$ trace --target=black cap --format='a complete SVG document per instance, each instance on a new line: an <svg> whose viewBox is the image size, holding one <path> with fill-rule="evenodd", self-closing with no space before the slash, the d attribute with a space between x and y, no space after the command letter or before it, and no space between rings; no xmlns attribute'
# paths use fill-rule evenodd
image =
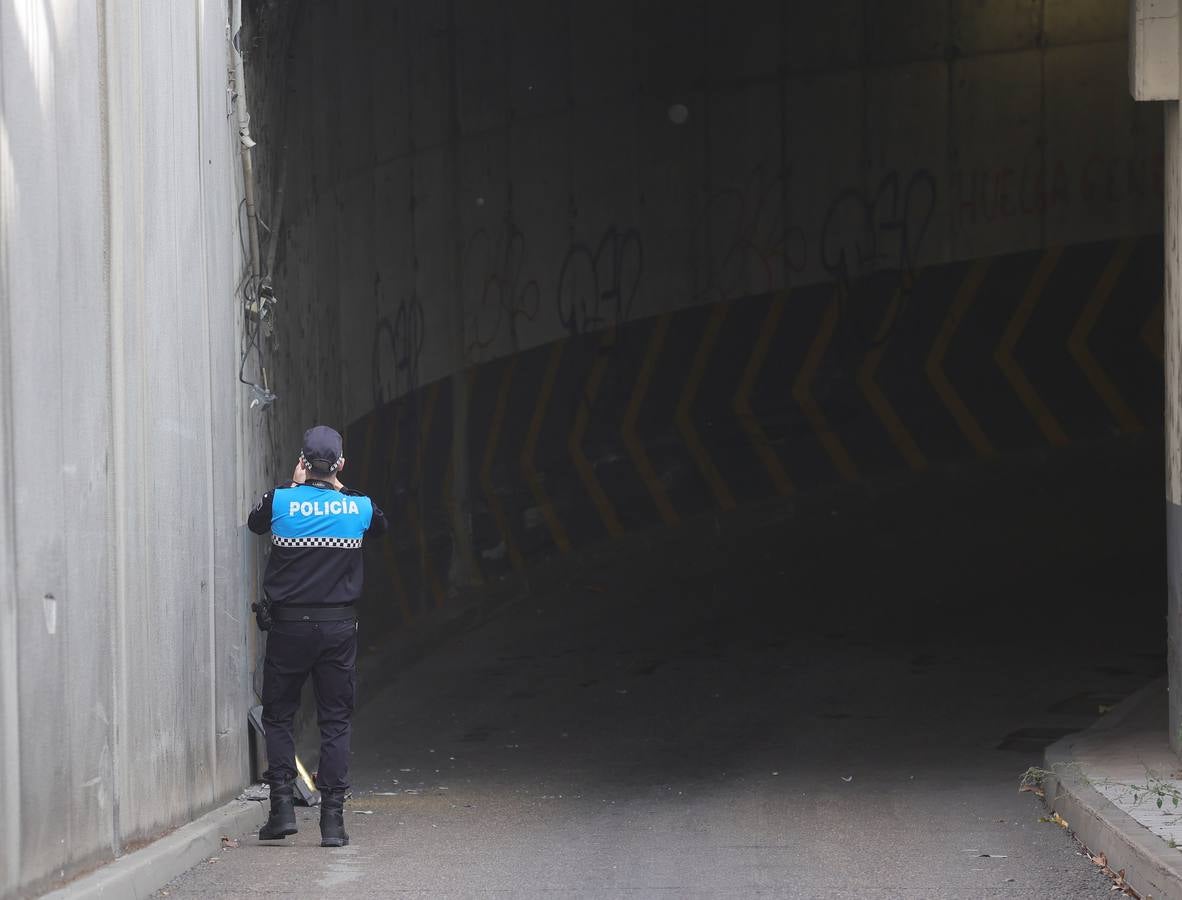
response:
<svg viewBox="0 0 1182 900"><path fill-rule="evenodd" d="M334 471L342 456L342 440L340 434L328 426L318 425L307 430L304 435L302 453L305 460L313 469L322 472Z"/></svg>

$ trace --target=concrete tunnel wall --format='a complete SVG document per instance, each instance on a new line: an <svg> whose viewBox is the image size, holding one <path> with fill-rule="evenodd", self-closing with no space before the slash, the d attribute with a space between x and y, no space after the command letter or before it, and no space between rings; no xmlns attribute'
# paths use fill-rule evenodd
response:
<svg viewBox="0 0 1182 900"><path fill-rule="evenodd" d="M250 5L250 62L264 192L278 221L276 364L285 467L306 421L325 420L347 427L348 480L373 493L394 517L395 533L369 558L370 627L405 626L445 603L456 588L525 569L533 560L636 528L833 483L1161 427L1161 110L1128 97L1126 5L1108 2L720 3L299 3Z"/></svg>
<svg viewBox="0 0 1182 900"><path fill-rule="evenodd" d="M261 486L257 447L268 438L238 378L243 315L236 293L243 265L236 220L241 173L227 91L228 3L91 3L21 0L0 5L0 465L0 767L5 782L0 812L0 897L30 896L179 826L238 793L248 776L247 720L253 640L246 607L257 579L254 537L242 535L249 495Z"/></svg>

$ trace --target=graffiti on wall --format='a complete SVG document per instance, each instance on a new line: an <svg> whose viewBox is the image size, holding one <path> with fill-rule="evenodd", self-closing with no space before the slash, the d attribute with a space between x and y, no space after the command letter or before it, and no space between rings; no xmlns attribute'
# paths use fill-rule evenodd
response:
<svg viewBox="0 0 1182 900"><path fill-rule="evenodd" d="M935 264L943 249L934 246L944 223L953 229L1069 210L1105 211L1161 189L1161 154L1135 159L1092 153L1072 165L1062 160L1044 163L1040 148L1031 148L1023 165L954 169L943 178L927 168L892 168L836 190L805 225L793 221L799 207L793 169L762 162L732 183L720 185L703 198L685 245L687 305L723 302L823 281L837 286L837 328L853 337L853 350L886 342L898 320L906 315L912 289L922 266ZM644 301L647 258L642 228L628 223L632 209L599 229L578 229L558 255L530 253L529 229L508 208L497 223L475 229L460 246L460 288L464 312L464 360L469 366L515 352L544 340L613 330L656 310ZM372 365L374 406L417 388L425 337L423 302L414 297L402 301L375 322ZM872 298L881 297L882 278L895 279L888 316ZM595 352L628 356L626 342L618 339ZM379 309L390 309L379 280L374 280ZM670 298L658 298L657 308L668 308Z"/></svg>
<svg viewBox="0 0 1182 900"><path fill-rule="evenodd" d="M1122 207L1135 205L1148 198L1163 195L1164 157L1161 150L1136 157L1091 152L1078 161L1061 158L1044 160L1041 150L1034 148L1028 152L1020 164L1005 163L953 169L949 179L953 228L990 224L1024 218L1037 218L1047 214L1079 212L1092 215L1113 215Z"/></svg>
<svg viewBox="0 0 1182 900"><path fill-rule="evenodd" d="M785 222L791 194L791 169L773 173L769 165L758 164L742 184L733 184L714 190L706 200L703 214L697 225L692 254L698 246L706 247L710 270L703 273L705 288L700 297L704 301L725 300L787 288L803 273L808 261L808 241L804 228Z"/></svg>
<svg viewBox="0 0 1182 900"><path fill-rule="evenodd" d="M541 309L541 291L537 279L525 276L527 248L525 234L514 222L511 215L507 215L499 228L491 233L485 229L477 229L462 245L462 295L465 314L466 357L470 360L479 359L484 351L506 336L510 353L519 349L519 329L523 322L535 322Z"/></svg>
<svg viewBox="0 0 1182 900"><path fill-rule="evenodd" d="M497 230L477 229L462 244L462 291L465 313L465 359L471 363L520 349L522 326L537 323L570 337L623 324L634 316L644 267L644 248L639 229L610 225L589 241L573 237L560 259L550 266L540 266L529 260L527 235L508 214Z"/></svg>
<svg viewBox="0 0 1182 900"><path fill-rule="evenodd" d="M936 213L938 194L936 179L927 169L917 169L904 178L896 169L886 172L872 188L851 187L840 192L829 205L821 229L818 251L821 267L837 286L840 321L861 350L886 342L905 313L923 249ZM896 300L889 305L886 318L879 322L879 304L864 302L862 294L870 278L881 272L895 273Z"/></svg>
<svg viewBox="0 0 1182 900"><path fill-rule="evenodd" d="M829 206L821 227L818 250L821 266L838 284L849 284L869 274L884 270L914 272L925 239L934 218L938 194L935 179L929 171L920 168L904 178L895 170L887 171L873 188L852 187L841 191Z"/></svg>
<svg viewBox="0 0 1182 900"><path fill-rule="evenodd" d="M566 253L559 270L555 299L555 309L558 320L565 332L572 336L622 324L632 318L643 272L644 260L643 243L637 229L621 229L614 225L608 227L596 243L572 242Z"/></svg>
<svg viewBox="0 0 1182 900"><path fill-rule="evenodd" d="M393 314L380 316L375 323L371 355L371 379L374 408L379 408L387 401L407 394L415 390L419 385L420 362L425 340L425 326L423 306L416 296L398 302ZM375 276L375 295L379 301L379 308L383 308L380 276Z"/></svg>

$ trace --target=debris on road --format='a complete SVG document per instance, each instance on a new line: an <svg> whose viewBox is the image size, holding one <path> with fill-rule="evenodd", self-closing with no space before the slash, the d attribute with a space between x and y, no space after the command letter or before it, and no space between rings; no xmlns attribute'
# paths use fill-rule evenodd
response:
<svg viewBox="0 0 1182 900"><path fill-rule="evenodd" d="M1112 880L1112 889L1120 892L1124 895L1140 900L1140 895L1126 882L1126 870L1122 868L1115 871L1109 867L1107 858L1105 853L1093 854L1086 846L1081 844L1084 854L1093 864L1100 868L1100 872Z"/></svg>
<svg viewBox="0 0 1182 900"><path fill-rule="evenodd" d="M1069 828L1068 822L1061 817L1056 811L1050 817L1044 816L1040 816L1038 821L1058 825L1065 830Z"/></svg>
<svg viewBox="0 0 1182 900"><path fill-rule="evenodd" d="M243 792L238 795L237 799L244 801L264 801L269 799L269 795L270 789L268 784L264 783L259 783L247 787Z"/></svg>

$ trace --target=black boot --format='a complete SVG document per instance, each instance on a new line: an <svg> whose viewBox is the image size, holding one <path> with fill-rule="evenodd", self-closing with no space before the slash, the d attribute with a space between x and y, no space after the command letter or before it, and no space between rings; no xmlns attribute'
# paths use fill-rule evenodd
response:
<svg viewBox="0 0 1182 900"><path fill-rule="evenodd" d="M342 847L348 845L349 837L344 828L343 813L345 794L342 790L341 791L322 792L320 822L320 827L322 839L321 847Z"/></svg>
<svg viewBox="0 0 1182 900"><path fill-rule="evenodd" d="M270 792L270 815L268 821L259 832L259 840L278 840L298 832L294 807L294 787L292 781L281 784L272 784Z"/></svg>

